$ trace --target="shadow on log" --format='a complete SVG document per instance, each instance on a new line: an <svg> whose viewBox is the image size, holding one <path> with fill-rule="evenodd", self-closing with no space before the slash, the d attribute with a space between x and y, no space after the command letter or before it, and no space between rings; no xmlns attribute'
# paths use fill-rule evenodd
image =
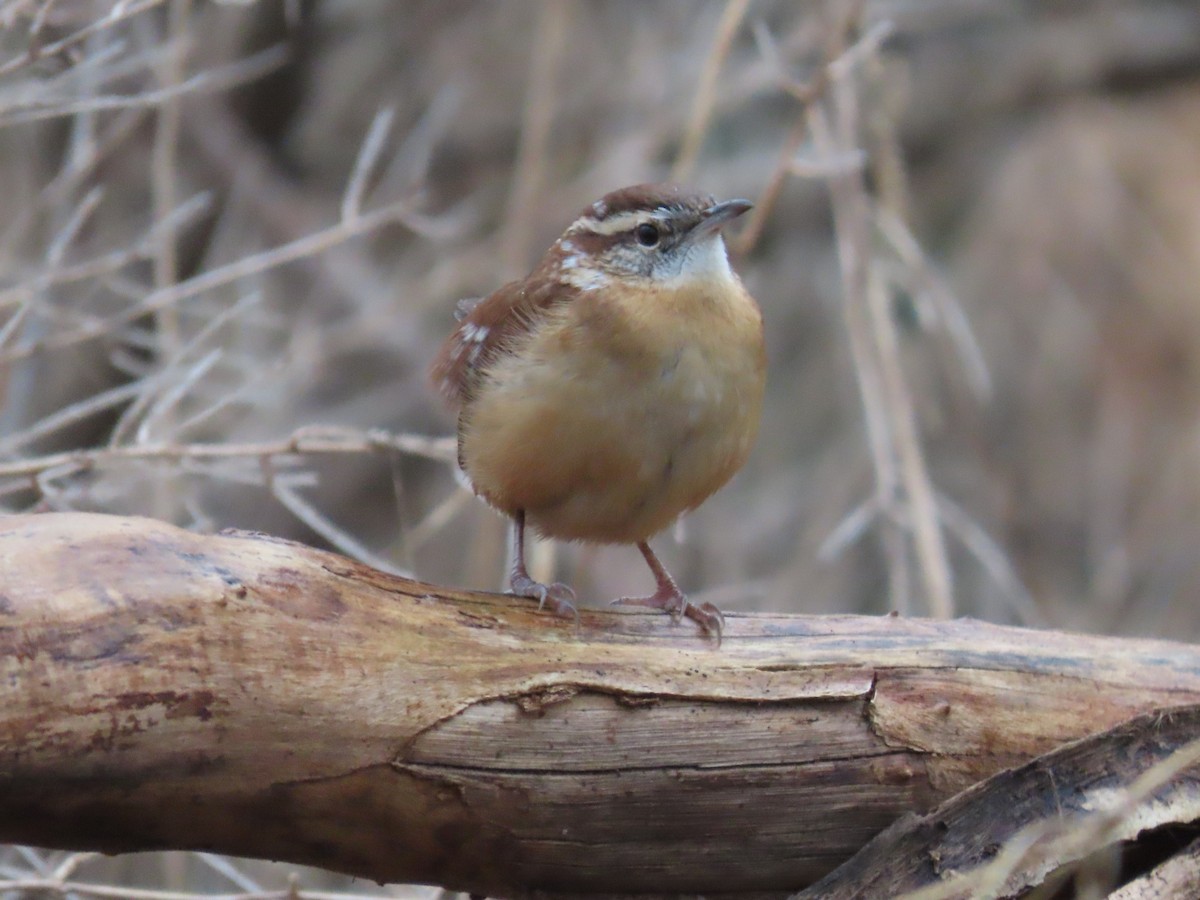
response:
<svg viewBox="0 0 1200 900"><path fill-rule="evenodd" d="M784 893L823 877L905 813L922 813L980 780L1156 707L1200 703L1200 648L1165 642L1114 639L954 622L862 617L731 615L722 647L658 614L584 610L578 627L502 595L455 592L382 574L341 557L256 534L195 535L151 520L84 514L51 514L0 520L0 840L108 852L184 847L316 865L381 881L425 882L494 895L559 894Z"/></svg>

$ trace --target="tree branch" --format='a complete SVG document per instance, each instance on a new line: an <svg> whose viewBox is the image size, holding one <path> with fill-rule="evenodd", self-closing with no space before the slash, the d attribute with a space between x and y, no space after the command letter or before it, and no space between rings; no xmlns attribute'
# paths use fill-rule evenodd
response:
<svg viewBox="0 0 1200 900"><path fill-rule="evenodd" d="M798 889L827 873L906 812L923 812L983 778L1152 708L1200 702L1200 649L1180 644L896 618L732 615L720 649L689 627L652 614L584 610L578 629L519 600L488 594L462 593L385 575L338 556L255 534L196 535L151 520L66 513L0 519L0 840L112 852L159 848L195 848L311 864L384 881L421 881L495 895L598 893L779 892Z"/></svg>

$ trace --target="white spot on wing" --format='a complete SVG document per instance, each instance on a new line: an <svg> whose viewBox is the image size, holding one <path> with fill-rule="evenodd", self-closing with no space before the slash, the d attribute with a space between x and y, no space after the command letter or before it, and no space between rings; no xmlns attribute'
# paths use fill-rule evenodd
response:
<svg viewBox="0 0 1200 900"><path fill-rule="evenodd" d="M481 326L471 323L467 323L462 326L460 332L460 340L465 343L474 343L478 344L485 341L490 329L486 326Z"/></svg>
<svg viewBox="0 0 1200 900"><path fill-rule="evenodd" d="M571 240L563 239L559 241L559 246L563 254L560 261L560 268L564 271L568 271L579 267L584 264L584 255L580 252L578 247Z"/></svg>
<svg viewBox="0 0 1200 900"><path fill-rule="evenodd" d="M563 280L579 290L588 292L602 289L609 284L610 278L604 271L590 266L579 266L568 269L564 264L563 271Z"/></svg>
<svg viewBox="0 0 1200 900"><path fill-rule="evenodd" d="M466 298L458 300L455 307L455 319L460 322L468 316L472 310L482 302L482 298Z"/></svg>

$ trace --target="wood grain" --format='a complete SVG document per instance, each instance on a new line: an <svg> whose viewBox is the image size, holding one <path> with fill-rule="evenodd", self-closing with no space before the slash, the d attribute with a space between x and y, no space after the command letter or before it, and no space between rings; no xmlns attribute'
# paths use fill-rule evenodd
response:
<svg viewBox="0 0 1200 900"><path fill-rule="evenodd" d="M980 779L1153 708L1200 702L1200 650L1179 644L890 617L732 615L720 649L690 625L653 614L584 610L578 627L509 597L453 591L385 575L343 558L258 534L197 535L146 519L69 513L0 519L0 840L112 852L160 848L196 848L317 865L382 881L427 882L494 895L562 894L779 893L799 889L827 873L904 813L923 812Z"/></svg>

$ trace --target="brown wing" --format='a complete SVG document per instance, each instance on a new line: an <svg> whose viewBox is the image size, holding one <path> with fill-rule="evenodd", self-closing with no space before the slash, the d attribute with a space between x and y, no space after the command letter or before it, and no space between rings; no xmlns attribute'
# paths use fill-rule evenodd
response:
<svg viewBox="0 0 1200 900"><path fill-rule="evenodd" d="M453 406L458 407L470 401L482 377L501 352L522 334L534 329L545 312L559 303L568 301L576 289L550 278L532 277L526 280L508 283L471 307L442 346L431 368L431 378L438 390Z"/></svg>

